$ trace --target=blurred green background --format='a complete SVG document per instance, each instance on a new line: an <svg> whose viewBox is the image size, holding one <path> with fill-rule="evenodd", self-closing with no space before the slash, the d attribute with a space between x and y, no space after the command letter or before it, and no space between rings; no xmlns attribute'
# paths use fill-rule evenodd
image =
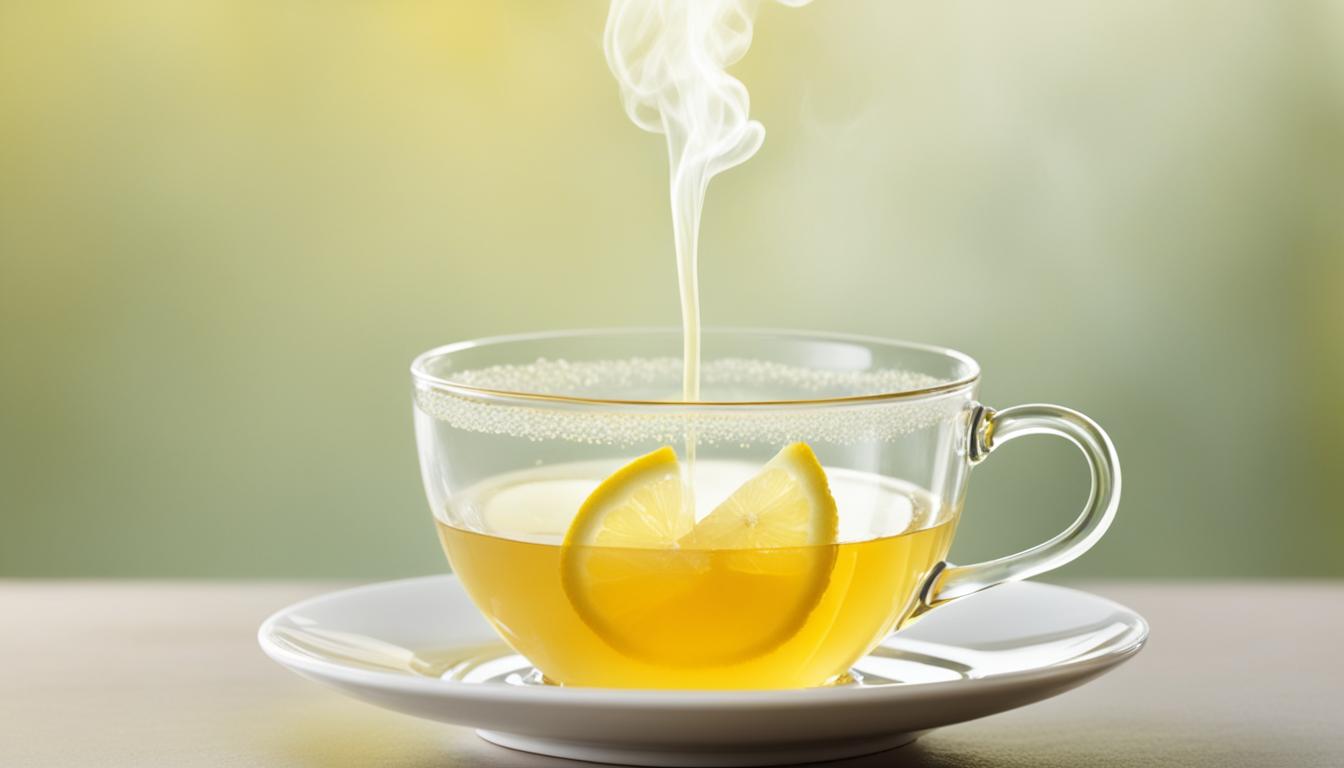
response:
<svg viewBox="0 0 1344 768"><path fill-rule="evenodd" d="M454 339L526 330L677 322L663 142L628 123L600 51L604 2L222 0L34 3L0 1L0 576L388 576L444 570L414 461L407 366L414 353ZM701 271L706 322L861 332L952 345L982 361L986 402L1056 401L1088 412L1112 432L1125 466L1124 504L1112 533L1061 577L1344 576L1344 412L1337 403L1344 388L1344 2L1214 0L911 2L821 0L800 10L763 6L753 49L737 69L769 134L758 157L713 182L705 215ZM1038 541L1070 520L1085 493L1079 459L1066 444L1020 441L977 471L955 558L980 558Z"/></svg>

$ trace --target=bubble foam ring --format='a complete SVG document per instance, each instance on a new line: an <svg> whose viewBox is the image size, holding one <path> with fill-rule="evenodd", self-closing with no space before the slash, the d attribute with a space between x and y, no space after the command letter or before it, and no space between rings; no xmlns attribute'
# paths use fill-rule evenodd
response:
<svg viewBox="0 0 1344 768"><path fill-rule="evenodd" d="M530 404L526 400L419 385L415 401L422 412L457 429L537 441L559 441L597 445L632 446L653 443L675 443L693 432L703 444L760 444L776 446L798 441L844 445L868 442L885 442L960 417L965 399L957 394L848 405L829 404L733 407L680 405L634 408L596 404ZM588 361L540 360L530 364L499 366L455 373L454 383L485 390L599 399L602 393L644 388L649 391L671 393L679 363L674 357ZM705 365L704 380L714 387L751 393L784 391L824 399L927 389L947 382L927 374L893 369L861 371L821 370L750 359L719 359Z"/></svg>
<svg viewBox="0 0 1344 768"><path fill-rule="evenodd" d="M531 363L498 365L455 372L452 377L454 383L498 392L586 398L627 400L650 399L675 400L669 383L678 373L680 361L671 357L631 358L572 361L561 359L540 358ZM807 367L750 358L726 357L710 361L703 367L702 378L706 384L758 393L767 390L799 393L799 397L774 397L778 399L809 399L866 396L925 389L946 382L934 376L898 369L842 370ZM658 398L640 398L627 395L632 391L659 391Z"/></svg>

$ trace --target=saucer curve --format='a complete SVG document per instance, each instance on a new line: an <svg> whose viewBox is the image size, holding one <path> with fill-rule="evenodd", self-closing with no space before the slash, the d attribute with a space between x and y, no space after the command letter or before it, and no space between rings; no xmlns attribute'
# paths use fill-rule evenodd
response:
<svg viewBox="0 0 1344 768"><path fill-rule="evenodd" d="M558 687L534 683L527 661L502 645L453 575L442 575L374 584L318 596L281 610L262 623L257 640L270 657L298 674L379 706L420 717L474 727L487 740L509 748L581 760L639 765L752 766L807 762L868 754L906 744L928 730L1004 711L1057 695L1099 676L1139 652L1149 631L1141 615L1116 603L1075 589L1028 582L999 586L930 612L915 625L889 638L856 665L855 684L810 689L743 691L665 691Z"/></svg>

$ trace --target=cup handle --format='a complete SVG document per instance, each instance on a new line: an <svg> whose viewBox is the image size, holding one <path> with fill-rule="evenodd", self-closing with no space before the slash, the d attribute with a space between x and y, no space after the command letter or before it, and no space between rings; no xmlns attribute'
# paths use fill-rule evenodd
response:
<svg viewBox="0 0 1344 768"><path fill-rule="evenodd" d="M1021 552L994 560L961 566L942 561L933 570L921 590L919 613L998 584L1025 579L1059 567L1071 561L1095 545L1113 521L1120 497L1121 477L1117 453L1109 437L1095 422L1079 412L1056 405L1028 404L997 411L978 404L971 417L968 456L971 465L978 464L999 444L1027 435L1044 434L1059 436L1073 443L1084 453L1091 475L1091 489L1085 508L1070 527L1046 542Z"/></svg>

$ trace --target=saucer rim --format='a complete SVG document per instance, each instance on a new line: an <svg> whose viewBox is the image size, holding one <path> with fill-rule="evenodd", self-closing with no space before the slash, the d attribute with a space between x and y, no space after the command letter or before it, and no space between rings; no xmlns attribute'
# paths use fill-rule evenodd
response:
<svg viewBox="0 0 1344 768"><path fill-rule="evenodd" d="M450 696L455 699L481 702L520 701L562 701L568 705L631 706L702 709L707 706L738 707L785 707L846 704L869 705L876 699L896 699L908 696L961 698L971 686L985 692L1055 679L1070 680L1095 676L1135 656L1147 643L1151 627L1141 614L1120 603L1084 590L1046 583L1026 581L1014 583L1031 589L1076 593L1101 602L1132 619L1134 627L1127 642L1099 656L1060 662L1030 669L991 674L981 677L864 687L831 687L729 690L697 689L660 689L492 685L414 676L408 674L356 668L321 659L283 646L275 641L275 627L286 617L316 603L360 593L437 580L461 583L455 574L445 573L376 582L327 592L287 605L268 616L257 629L257 640L263 652L274 661L300 674L336 684L395 691L414 696Z"/></svg>

